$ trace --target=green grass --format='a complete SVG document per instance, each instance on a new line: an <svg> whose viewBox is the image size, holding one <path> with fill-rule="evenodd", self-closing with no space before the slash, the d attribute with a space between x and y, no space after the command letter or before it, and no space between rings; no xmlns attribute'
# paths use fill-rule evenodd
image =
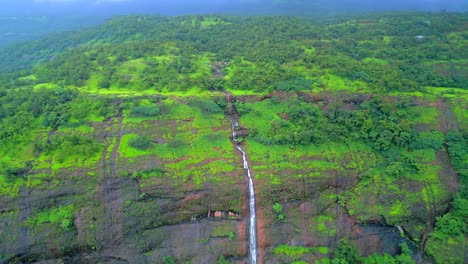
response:
<svg viewBox="0 0 468 264"><path fill-rule="evenodd" d="M310 248L305 247L301 246L294 246L284 245L280 245L274 249L274 253L280 255L286 255L289 257L296 257L304 254L310 252Z"/></svg>
<svg viewBox="0 0 468 264"><path fill-rule="evenodd" d="M38 79L36 75L32 74L30 75L24 76L19 78L19 80L27 80L36 81Z"/></svg>
<svg viewBox="0 0 468 264"><path fill-rule="evenodd" d="M136 158L140 156L149 155L153 154L156 147L154 146L148 149L143 150L134 148L130 146L129 141L132 139L137 138L140 136L136 134L126 134L122 136L121 141L119 147L119 153L122 158L128 158L126 159L132 158ZM112 149L108 150L109 151Z"/></svg>
<svg viewBox="0 0 468 264"><path fill-rule="evenodd" d="M200 24L202 28L206 28L217 25L221 25L232 24L230 23L225 21L221 19L222 18L208 16L204 16L200 23ZM193 25L193 22L192 23Z"/></svg>
<svg viewBox="0 0 468 264"><path fill-rule="evenodd" d="M160 168L165 171L165 175L171 176L182 182L191 182L200 186L203 182L210 181L217 183L233 182L233 178L223 178L218 176L235 171L234 163L235 153L233 146L229 139L230 133L230 125L222 114L210 115L202 112L198 106L190 106L183 102L169 98L162 103L169 109L169 113L163 117L168 121L161 120L161 124L166 124L166 129L162 128L155 132L166 142L154 144L150 149L140 150L132 148L128 145L129 140L139 136L135 134L126 134L122 139L119 151L122 158L134 160L142 156L156 156L164 165ZM144 119L131 118L131 122L125 123L138 131L141 135L153 136L154 131L149 131L150 126L145 125Z"/></svg>
<svg viewBox="0 0 468 264"><path fill-rule="evenodd" d="M51 175L49 175L45 173L38 173L40 174L36 174L28 176L27 183L28 188L39 188L51 178Z"/></svg>
<svg viewBox="0 0 468 264"><path fill-rule="evenodd" d="M299 257L307 253L313 253L328 254L328 248L326 247L312 247L294 246L284 245L280 245L275 248L274 248L273 252L278 255L287 255L285 256L296 258L294 257Z"/></svg>
<svg viewBox="0 0 468 264"><path fill-rule="evenodd" d="M54 171L67 168L70 169L75 167L88 168L94 169L101 157L102 151L104 147L103 143L93 141L86 144L71 145L69 144L61 144L58 148L51 151L41 153L41 154L34 162L36 169L45 168L50 168ZM77 131L70 129L63 129L62 133L66 134L71 132L76 134Z"/></svg>
<svg viewBox="0 0 468 264"><path fill-rule="evenodd" d="M468 97L468 90L466 89L454 87L439 87L427 86L429 87L425 87L424 94L427 95L441 96L442 97L452 99L462 99L466 101Z"/></svg>
<svg viewBox="0 0 468 264"><path fill-rule="evenodd" d="M365 82L361 81L353 81L331 74L326 74L320 77L320 78L323 84L325 84L326 88L325 89L329 91L336 91L359 92L368 92L367 85ZM321 89L317 87L313 89L320 91Z"/></svg>
<svg viewBox="0 0 468 264"><path fill-rule="evenodd" d="M34 90L45 89L57 89L61 87L57 84L53 83L42 83L34 85ZM25 78L24 76L23 78Z"/></svg>
<svg viewBox="0 0 468 264"><path fill-rule="evenodd" d="M386 65L390 63L386 60L377 58L366 57L368 58L363 59L363 62L366 63L373 63L381 65Z"/></svg>
<svg viewBox="0 0 468 264"><path fill-rule="evenodd" d="M307 79L310 79L318 77L314 75L313 74L313 70L307 68L303 61L298 60L300 61L295 61L283 64L281 67L292 76L301 76ZM308 54L313 54L315 49L311 48L313 49L306 49L305 53Z"/></svg>
<svg viewBox="0 0 468 264"><path fill-rule="evenodd" d="M195 64L196 72L190 74L190 78L195 78L205 76L210 76L211 74L211 66L213 55L214 54L204 53L202 54L194 57L193 60L195 61L191 62Z"/></svg>
<svg viewBox="0 0 468 264"><path fill-rule="evenodd" d="M235 232L235 226L232 225L231 222L224 222L223 224L217 225L213 228L212 237L229 237L231 241L232 240Z"/></svg>
<svg viewBox="0 0 468 264"><path fill-rule="evenodd" d="M434 125L439 123L440 112L439 111L436 107L428 107L416 106L418 107L413 107L412 110L416 113L417 113L416 117L412 119L413 124L423 123L424 124Z"/></svg>
<svg viewBox="0 0 468 264"><path fill-rule="evenodd" d="M468 123L467 119L468 115L468 109L466 102L467 104L466 100L463 104L457 103L456 102L453 109L457 119L457 121L460 125L460 127L468 127ZM467 97L464 98L468 98L468 95Z"/></svg>
<svg viewBox="0 0 468 264"><path fill-rule="evenodd" d="M321 215L314 217L315 218L313 222L313 223L317 223L315 229L323 236L328 237L332 236L337 233L336 232L334 221L335 221L334 217L327 215Z"/></svg>

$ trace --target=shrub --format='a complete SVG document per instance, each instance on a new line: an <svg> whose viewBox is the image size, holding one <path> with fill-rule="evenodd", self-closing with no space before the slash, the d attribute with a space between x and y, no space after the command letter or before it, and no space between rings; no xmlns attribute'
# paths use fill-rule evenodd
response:
<svg viewBox="0 0 468 264"><path fill-rule="evenodd" d="M10 182L14 181L16 177L20 174L20 170L22 169L15 167L8 167L4 170L4 174L5 176L7 181Z"/></svg>
<svg viewBox="0 0 468 264"><path fill-rule="evenodd" d="M283 209L282 205L278 203L274 203L273 206L273 210L277 215L277 220L279 221L283 221L285 217L284 217L283 213Z"/></svg>
<svg viewBox="0 0 468 264"><path fill-rule="evenodd" d="M136 116L136 117L140 116L145 117L154 117L159 115L160 114L160 110L159 106L155 105L149 106L150 105L146 105L144 106L140 106L134 107L131 111L131 116Z"/></svg>
<svg viewBox="0 0 468 264"><path fill-rule="evenodd" d="M182 147L186 145L186 142L184 140L180 139L174 139L176 140L171 140L173 141L168 142L168 146L171 148L178 148Z"/></svg>
<svg viewBox="0 0 468 264"><path fill-rule="evenodd" d="M69 231L73 229L73 221L70 219L63 219L61 225L62 229L65 231Z"/></svg>
<svg viewBox="0 0 468 264"><path fill-rule="evenodd" d="M281 82L277 85L276 90L290 92L290 91L294 91L309 90L312 86L314 83L314 81L305 79L306 78L296 78L291 80L283 81Z"/></svg>
<svg viewBox="0 0 468 264"><path fill-rule="evenodd" d="M347 240L344 240L340 241L334 253L334 259L332 263L343 263L344 259L344 263L353 264L361 263L362 258L361 257L356 246L351 243L351 242Z"/></svg>
<svg viewBox="0 0 468 264"><path fill-rule="evenodd" d="M434 131L430 132L425 132L419 133L419 134L414 140L410 142L410 147L414 149L422 149L431 148L435 150L439 150L443 149L444 139L444 135L439 131Z"/></svg>
<svg viewBox="0 0 468 264"><path fill-rule="evenodd" d="M224 136L219 133L211 133L204 135L204 138L210 141L211 142L219 141L220 140L224 140Z"/></svg>
<svg viewBox="0 0 468 264"><path fill-rule="evenodd" d="M201 107L203 111L208 113L211 114L218 114L223 113L223 112L219 105L214 102L215 101L209 100L203 100L201 103Z"/></svg>
<svg viewBox="0 0 468 264"><path fill-rule="evenodd" d="M246 104L239 101L236 101L235 106L238 113L242 116L247 114L251 112L252 111L252 107Z"/></svg>
<svg viewBox="0 0 468 264"><path fill-rule="evenodd" d="M401 245L400 243L401 249L401 254L395 257L396 261L396 263L401 264L414 264L415 262L412 257L412 251L411 251L406 243L402 243Z"/></svg>
<svg viewBox="0 0 468 264"><path fill-rule="evenodd" d="M177 263L175 258L172 256L165 256L163 260L165 264L175 264Z"/></svg>
<svg viewBox="0 0 468 264"><path fill-rule="evenodd" d="M436 231L444 234L450 236L456 236L461 234L464 233L465 229L465 225L463 221L457 217L453 216L449 213L448 213L444 215L436 218L437 222L436 223Z"/></svg>
<svg viewBox="0 0 468 264"><path fill-rule="evenodd" d="M217 260L217 262L215 263L220 264L227 264L231 263L223 256L220 256Z"/></svg>
<svg viewBox="0 0 468 264"><path fill-rule="evenodd" d="M151 141L147 139L142 137L137 137L139 138L133 138L129 140L129 145L130 147L138 149L143 150L150 148L152 146L152 142Z"/></svg>

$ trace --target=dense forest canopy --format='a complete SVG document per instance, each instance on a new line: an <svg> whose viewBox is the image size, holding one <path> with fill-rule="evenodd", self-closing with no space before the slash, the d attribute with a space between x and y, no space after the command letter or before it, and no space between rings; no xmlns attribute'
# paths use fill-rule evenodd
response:
<svg viewBox="0 0 468 264"><path fill-rule="evenodd" d="M322 21L307 17L186 15L176 17L137 15L115 17L97 27L51 35L38 40L0 48L0 263L40 262L52 259L76 262L85 259L99 262L110 253L136 263L215 263L240 263L245 259L244 234L240 231L245 211L244 175L230 139L232 127L227 117L237 116L240 122L238 139L249 154L255 175L262 233L260 246L264 259L279 263L411 263L420 260L438 263L462 263L467 221L468 99L468 19L465 13L436 13L404 12L369 14ZM394 251L370 251L358 237L369 225L397 226L401 229L395 240L402 241ZM178 227L192 235L183 242L177 237ZM214 212L225 217L218 221L209 220ZM194 240L199 252L191 252ZM127 256L118 255L123 247Z"/></svg>
<svg viewBox="0 0 468 264"><path fill-rule="evenodd" d="M316 25L304 19L288 17L258 17L254 18L224 17L182 17L126 16L112 19L103 26L75 33L64 33L15 47L11 46L0 51L0 72L7 72L29 69L38 63L52 61L36 71L44 72L44 68L65 64L58 75L76 85L87 80L86 76L98 67L114 68L116 64L149 56L161 56L170 44L181 53L194 55L215 56L216 61L230 61L230 68L235 68L234 79L229 78L228 86L253 87L262 91L273 91L282 80L302 78L308 71L310 80L321 71L354 81L361 81L371 87L392 90L416 90L422 86L455 87L467 87L466 62L467 52L464 32L466 20L463 15L449 13L440 15L432 14L409 13L402 16L385 15L349 20L338 24ZM197 59L182 55L186 68L190 68L190 62ZM77 73L66 72L66 68L79 70L81 77L69 75ZM113 61L97 60L101 58L118 57ZM255 78L259 83L252 83Z"/></svg>

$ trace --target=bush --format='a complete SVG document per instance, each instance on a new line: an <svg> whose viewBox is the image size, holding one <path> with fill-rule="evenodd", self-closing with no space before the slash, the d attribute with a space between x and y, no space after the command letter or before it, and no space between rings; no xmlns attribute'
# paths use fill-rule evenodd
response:
<svg viewBox="0 0 468 264"><path fill-rule="evenodd" d="M275 143L272 139L267 136L264 135L259 133L260 134L257 134L253 135L253 140L254 140L265 145L274 145Z"/></svg>
<svg viewBox="0 0 468 264"><path fill-rule="evenodd" d="M461 234L464 233L465 229L465 225L463 221L457 217L453 216L449 213L448 213L444 215L436 218L436 231L449 236L456 236Z"/></svg>
<svg viewBox="0 0 468 264"><path fill-rule="evenodd" d="M129 145L130 147L138 149L143 150L150 148L152 146L152 142L151 141L147 139L142 137L137 137L139 138L133 138L129 140Z"/></svg>
<svg viewBox="0 0 468 264"><path fill-rule="evenodd" d="M145 117L154 117L159 115L160 114L160 110L159 106L155 105L151 106L140 106L134 107L131 111L131 116L136 116L136 117L140 116Z"/></svg>
<svg viewBox="0 0 468 264"><path fill-rule="evenodd" d="M223 256L220 256L217 260L217 262L215 263L220 264L227 264L231 263Z"/></svg>
<svg viewBox="0 0 468 264"><path fill-rule="evenodd" d="M414 140L410 142L410 147L414 149L424 149L431 148L435 150L441 150L443 149L444 139L444 135L439 131L434 131L430 132L425 132L419 133L419 135Z"/></svg>
<svg viewBox="0 0 468 264"><path fill-rule="evenodd" d="M68 231L73 230L73 221L70 219L63 219L61 225L61 226L64 231Z"/></svg>
<svg viewBox="0 0 468 264"><path fill-rule="evenodd" d="M282 205L278 203L274 203L272 209L273 207L273 211L277 214L277 220L279 221L283 221L285 217L284 217L283 213L283 209Z"/></svg>
<svg viewBox="0 0 468 264"><path fill-rule="evenodd" d="M168 141L168 146L171 148L177 148L182 147L186 145L186 142L184 140L180 139L177 139L173 140L169 142Z"/></svg>
<svg viewBox="0 0 468 264"><path fill-rule="evenodd" d="M219 114L223 112L221 108L220 108L218 104L211 100L203 100L201 103L202 110L205 112L212 114Z"/></svg>
<svg viewBox="0 0 468 264"><path fill-rule="evenodd" d="M7 181L10 182L14 181L17 176L19 176L20 172L21 169L16 167L8 167L4 170L4 174L5 176Z"/></svg>
<svg viewBox="0 0 468 264"><path fill-rule="evenodd" d="M239 101L236 101L235 106L238 113L242 116L247 114L251 112L252 111L252 107L246 104Z"/></svg>
<svg viewBox="0 0 468 264"><path fill-rule="evenodd" d="M396 261L397 264L415 264L415 262L412 257L412 251L411 251L406 243L402 243L401 245L400 243L401 249L401 254L395 257Z"/></svg>
<svg viewBox="0 0 468 264"><path fill-rule="evenodd" d="M468 145L464 136L460 132L456 131L451 131L446 134L446 143L447 143L451 161L455 168L458 170L462 169L464 164L465 158L467 154L467 145Z"/></svg>
<svg viewBox="0 0 468 264"><path fill-rule="evenodd" d="M175 264L177 263L175 258L172 256L165 256L167 257L163 257L165 258L163 259L165 264Z"/></svg>
<svg viewBox="0 0 468 264"><path fill-rule="evenodd" d="M456 217L457 216L464 218L467 223L468 219L465 218L468 214L468 199L466 199L458 195L457 195L454 200L453 203L453 213Z"/></svg>
<svg viewBox="0 0 468 264"><path fill-rule="evenodd" d="M293 91L297 91L310 90L312 86L314 83L314 81L305 79L306 78L297 78L289 80L280 82L277 86L275 90L289 92Z"/></svg>
<svg viewBox="0 0 468 264"><path fill-rule="evenodd" d="M334 259L332 263L343 263L343 261L345 261L344 263L353 264L357 264L362 262L362 259L358 251L357 247L347 240L344 240L340 241L334 253Z"/></svg>
<svg viewBox="0 0 468 264"><path fill-rule="evenodd" d="M211 142L215 142L217 141L224 140L225 138L224 136L218 133L211 133L204 135L204 138Z"/></svg>

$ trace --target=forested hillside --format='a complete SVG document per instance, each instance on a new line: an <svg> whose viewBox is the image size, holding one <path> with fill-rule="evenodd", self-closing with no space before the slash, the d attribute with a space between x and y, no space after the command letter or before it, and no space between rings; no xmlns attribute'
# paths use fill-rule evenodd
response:
<svg viewBox="0 0 468 264"><path fill-rule="evenodd" d="M249 209L247 179L242 166L242 155L236 150L231 129L236 129L239 143L247 154L255 184L259 263L464 263L468 206L468 123L468 15L453 13L384 13L318 22L314 19L296 17L164 16L128 16L116 17L95 28L49 36L40 40L0 49L0 263L216 263L245 263L247 259Z"/></svg>
<svg viewBox="0 0 468 264"><path fill-rule="evenodd" d="M0 13L0 47L15 44L45 36L52 33L75 29L75 30L86 27L94 26L105 20L103 17L94 16L72 16L68 15L58 16L28 16L22 15L16 16L12 15L6 16Z"/></svg>

